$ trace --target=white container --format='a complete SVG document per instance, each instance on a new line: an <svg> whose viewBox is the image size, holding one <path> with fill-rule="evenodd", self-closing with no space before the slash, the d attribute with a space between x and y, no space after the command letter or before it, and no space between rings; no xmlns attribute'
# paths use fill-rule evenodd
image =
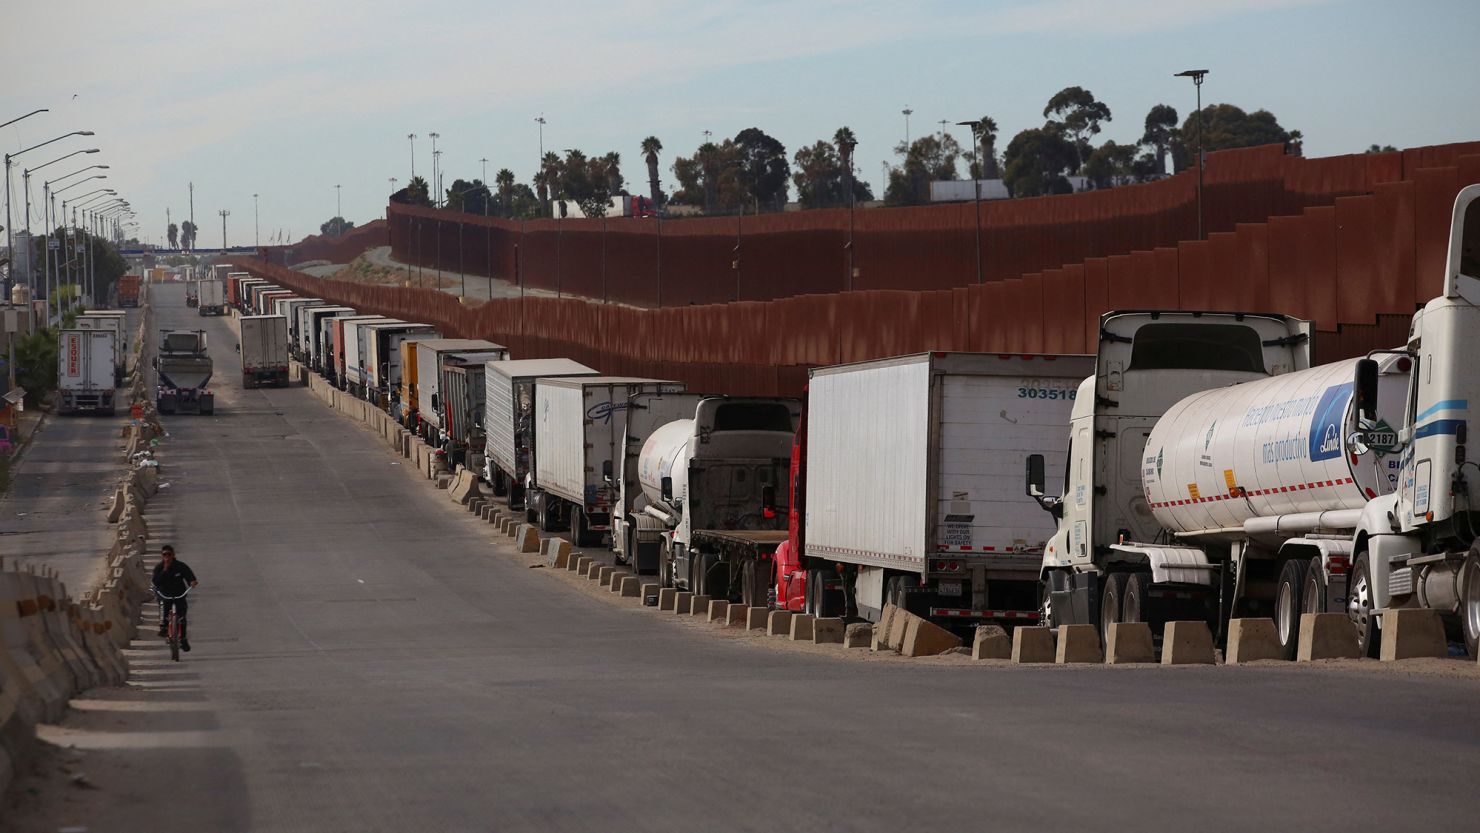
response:
<svg viewBox="0 0 1480 833"><path fill-rule="evenodd" d="M407 340L427 339L440 337L434 326L418 323L401 323L397 324L377 324L366 328L366 342L361 357L364 364L367 388L387 395L401 383L401 355L400 344Z"/></svg>
<svg viewBox="0 0 1480 833"><path fill-rule="evenodd" d="M244 316L240 319L241 351L243 379L249 386L263 382L286 384L288 370L287 333L287 320L281 315L265 315L261 316Z"/></svg>
<svg viewBox="0 0 1480 833"><path fill-rule="evenodd" d="M223 307L226 303L224 281L220 279L203 279L197 283L197 306L213 309Z"/></svg>
<svg viewBox="0 0 1480 833"><path fill-rule="evenodd" d="M64 330L60 332L58 364L59 394L59 412L64 414L85 411L112 413L114 409L114 368L113 359L116 349L116 335L112 330L98 329L94 330Z"/></svg>
<svg viewBox="0 0 1480 833"><path fill-rule="evenodd" d="M1348 446L1348 437L1358 430L1352 396L1355 358L1271 378L1192 394L1172 406L1150 432L1143 457L1142 480L1153 515L1164 528L1180 533L1240 528L1250 518L1362 508L1368 500L1397 490L1400 458L1395 454L1356 457ZM1378 413L1402 414L1409 375L1393 371L1380 376Z"/></svg>
<svg viewBox="0 0 1480 833"><path fill-rule="evenodd" d="M521 484L529 472L536 441L534 414L537 393L535 379L543 377L599 376L598 371L569 359L544 359L490 361L485 364L485 405L484 427L486 438L486 454L494 466L505 473L513 483Z"/></svg>
<svg viewBox="0 0 1480 833"><path fill-rule="evenodd" d="M440 389L441 366L444 355L450 353L466 353L470 359L479 353L485 353L483 361L508 359L508 350L502 346L480 339L428 339L418 342L416 349L417 375L417 413L422 422L436 428L441 428ZM437 397L434 405L433 397Z"/></svg>
<svg viewBox="0 0 1480 833"><path fill-rule="evenodd" d="M1044 544L1055 530L1054 519L1025 494L1021 481L1025 457L1040 452L1049 462L1049 482L1062 482L1071 408L1078 383L1093 372L1092 356L1000 356L993 354L935 353L812 370L809 392L806 473L806 556L923 574L929 557L940 553L985 563L990 568L1036 571Z"/></svg>
<svg viewBox="0 0 1480 833"><path fill-rule="evenodd" d="M683 393L683 383L630 377L585 377L538 379L536 383L539 401L535 419L535 434L538 444L534 460L535 484L538 488L592 512L607 512L616 500L617 484L605 482L605 470L619 471L621 467L628 398L636 393Z"/></svg>
<svg viewBox="0 0 1480 833"><path fill-rule="evenodd" d="M321 306L300 309L301 321L299 327L301 353L313 368L319 370L323 369L322 352L324 346L322 336L323 321L328 318L351 316L358 314L355 309L344 306Z"/></svg>
<svg viewBox="0 0 1480 833"><path fill-rule="evenodd" d="M378 324L405 324L401 320L384 316L345 321L343 327L344 344L343 349L343 380L346 385L355 388L363 387L366 379L366 364L363 359L366 351L365 327Z"/></svg>
<svg viewBox="0 0 1480 833"><path fill-rule="evenodd" d="M128 342L127 335L129 329L125 314L120 311L116 314L104 311L83 313L75 318L75 328L83 330L105 330L115 333L115 353L112 359L115 370L115 381L120 380L125 373L128 353Z"/></svg>

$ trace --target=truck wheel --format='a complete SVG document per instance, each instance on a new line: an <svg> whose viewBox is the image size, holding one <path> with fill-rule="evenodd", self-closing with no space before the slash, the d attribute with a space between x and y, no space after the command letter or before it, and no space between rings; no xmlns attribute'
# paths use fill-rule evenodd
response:
<svg viewBox="0 0 1480 833"><path fill-rule="evenodd" d="M1276 635L1282 658L1288 660L1294 660L1298 648L1299 620L1302 609L1301 594L1306 582L1307 564L1302 560L1291 559L1286 561L1280 571L1275 593L1274 616Z"/></svg>
<svg viewBox="0 0 1480 833"><path fill-rule="evenodd" d="M508 492L508 480L505 474L500 470L496 470L492 485L491 483L494 496L505 496Z"/></svg>
<svg viewBox="0 0 1480 833"><path fill-rule="evenodd" d="M1462 583L1460 589L1460 614L1464 641L1470 657L1474 658L1480 655L1480 544L1475 544L1471 549L1462 567Z"/></svg>
<svg viewBox="0 0 1480 833"><path fill-rule="evenodd" d="M1100 608L1100 632L1102 640L1107 639L1110 625L1122 621L1122 601L1124 597L1126 574L1122 573L1111 573L1106 576L1104 588L1102 592Z"/></svg>
<svg viewBox="0 0 1480 833"><path fill-rule="evenodd" d="M1362 656L1376 658L1379 654L1381 640L1379 618L1374 613L1374 595L1372 587L1372 573L1369 553L1361 552L1350 574L1347 607L1348 616L1357 628L1358 647Z"/></svg>
<svg viewBox="0 0 1480 833"><path fill-rule="evenodd" d="M1326 613L1327 582L1321 558L1315 557L1308 562L1305 582L1302 592L1301 613Z"/></svg>
<svg viewBox="0 0 1480 833"><path fill-rule="evenodd" d="M1121 604L1121 622L1126 623L1148 622L1147 612L1147 603L1150 579L1146 573L1140 572L1125 574L1125 580Z"/></svg>
<svg viewBox="0 0 1480 833"><path fill-rule="evenodd" d="M570 532L570 539L575 547L587 547L588 534L586 527L586 515L583 507L573 507L571 511ZM626 563L620 557L615 560L619 563Z"/></svg>
<svg viewBox="0 0 1480 833"><path fill-rule="evenodd" d="M774 561L747 559L742 567L742 603L748 607L769 607L769 584L774 574Z"/></svg>

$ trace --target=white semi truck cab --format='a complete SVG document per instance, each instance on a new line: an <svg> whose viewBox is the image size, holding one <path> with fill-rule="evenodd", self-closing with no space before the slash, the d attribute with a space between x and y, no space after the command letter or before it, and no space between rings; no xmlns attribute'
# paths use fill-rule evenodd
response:
<svg viewBox="0 0 1480 833"><path fill-rule="evenodd" d="M1318 367L1309 367L1309 324L1280 316L1176 313L1111 313L1104 316L1096 376L1083 382L1072 418L1069 464L1062 497L1045 496L1042 458L1028 458L1028 491L1061 520L1042 560L1046 611L1055 623L1093 623L1104 633L1113 621L1147 621L1156 628L1173 618L1206 618L1219 628L1234 616L1271 616L1286 656L1295 656L1299 614L1345 610L1356 626L1362 646L1375 656L1383 609L1410 606L1434 608L1453 618L1473 653L1480 630L1480 552L1475 545L1480 516L1468 483L1476 473L1465 452L1469 401L1480 401L1480 261L1480 185L1462 190L1455 208L1444 293L1415 315L1407 346Z"/></svg>

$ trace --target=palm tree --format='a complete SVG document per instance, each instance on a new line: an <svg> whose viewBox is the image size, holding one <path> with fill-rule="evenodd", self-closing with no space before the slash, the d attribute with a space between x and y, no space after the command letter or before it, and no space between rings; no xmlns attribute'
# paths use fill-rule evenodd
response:
<svg viewBox="0 0 1480 833"><path fill-rule="evenodd" d="M550 200L552 192L559 182L560 176L561 161L558 155L552 151L547 151L541 159L542 168L537 183L543 216L551 216L551 209Z"/></svg>
<svg viewBox="0 0 1480 833"><path fill-rule="evenodd" d="M713 212L717 196L717 181L719 174L718 146L711 142L705 142L698 147L696 154L702 174L706 214Z"/></svg>
<svg viewBox="0 0 1480 833"><path fill-rule="evenodd" d="M978 138L980 145L977 151L979 155L979 165L983 179L999 179L1000 175L995 150L995 140L999 129L993 118L984 115L977 123Z"/></svg>
<svg viewBox="0 0 1480 833"><path fill-rule="evenodd" d="M663 196L660 188L658 162L658 154L662 149L662 144L656 136L649 136L641 142L641 150L644 155L648 169L650 185L650 195L655 209L661 205Z"/></svg>
<svg viewBox="0 0 1480 833"><path fill-rule="evenodd" d="M511 170L504 168L498 171L495 178L499 193L502 210L502 216L509 217L511 213L511 206L512 192L515 182L515 175Z"/></svg>
<svg viewBox="0 0 1480 833"><path fill-rule="evenodd" d="M837 149L841 166L845 175L843 186L844 190L843 199L845 204L851 206L853 202L854 184L853 154L857 144L856 136L850 127L844 126L835 131L833 142Z"/></svg>
<svg viewBox="0 0 1480 833"><path fill-rule="evenodd" d="M623 178L620 172L620 153L613 151L606 154L601 158L604 164L607 181L607 190L609 194L619 194L623 185Z"/></svg>

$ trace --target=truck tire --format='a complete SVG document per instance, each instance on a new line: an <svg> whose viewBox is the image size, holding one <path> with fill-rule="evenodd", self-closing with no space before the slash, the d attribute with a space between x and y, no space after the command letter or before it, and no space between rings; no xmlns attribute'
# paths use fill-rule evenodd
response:
<svg viewBox="0 0 1480 833"><path fill-rule="evenodd" d="M1125 592L1126 573L1111 573L1106 575L1100 602L1100 615L1099 630L1102 640L1107 639L1110 625L1122 621L1122 604Z"/></svg>
<svg viewBox="0 0 1480 833"><path fill-rule="evenodd" d="M1363 551L1358 557L1353 567L1349 582L1347 609L1348 616L1357 629L1358 647L1362 656L1373 658L1379 657L1381 640L1379 618L1373 612L1372 572L1369 553Z"/></svg>
<svg viewBox="0 0 1480 833"><path fill-rule="evenodd" d="M660 588L671 588L676 587L673 560L669 541L663 539L659 546L659 555L658 574Z"/></svg>
<svg viewBox="0 0 1480 833"><path fill-rule="evenodd" d="M770 583L774 576L774 561L767 559L759 560L747 558L742 569L742 604L748 607L770 608Z"/></svg>
<svg viewBox="0 0 1480 833"><path fill-rule="evenodd" d="M1149 622L1147 601L1149 597L1150 576L1142 571L1125 574L1125 581L1121 603L1120 621L1124 623L1132 623Z"/></svg>
<svg viewBox="0 0 1480 833"><path fill-rule="evenodd" d="M827 581L830 570L820 569L813 569L807 571L806 612L818 618L834 618L842 616L844 600L841 589L828 589Z"/></svg>
<svg viewBox="0 0 1480 833"><path fill-rule="evenodd" d="M1315 556L1307 564L1305 584L1302 592L1301 613L1324 613L1327 609L1327 580L1325 576L1325 570L1321 558Z"/></svg>
<svg viewBox="0 0 1480 833"><path fill-rule="evenodd" d="M1289 559L1283 564L1276 584L1273 615L1277 639L1282 659L1295 660L1298 644L1300 617L1302 610L1302 593L1305 587L1307 575L1307 566L1305 560Z"/></svg>
<svg viewBox="0 0 1480 833"><path fill-rule="evenodd" d="M1460 601L1459 608L1463 638L1470 657L1475 658L1480 655L1480 543L1473 545L1461 569Z"/></svg>

